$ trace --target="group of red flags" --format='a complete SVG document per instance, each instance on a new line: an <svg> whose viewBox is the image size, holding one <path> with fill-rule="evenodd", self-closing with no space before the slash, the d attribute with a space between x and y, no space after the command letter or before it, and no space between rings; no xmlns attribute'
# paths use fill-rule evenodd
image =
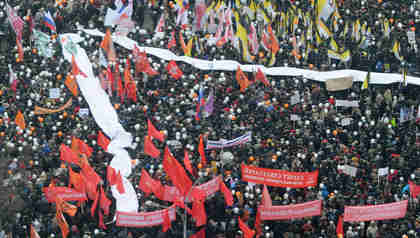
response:
<svg viewBox="0 0 420 238"><path fill-rule="evenodd" d="M252 83L248 78L244 72L243 72L239 66L238 67L236 73L236 80L238 84L240 87L240 91L243 93ZM260 81L262 83L267 87L271 86L265 75L259 67L255 75L255 79L256 81Z"/></svg>

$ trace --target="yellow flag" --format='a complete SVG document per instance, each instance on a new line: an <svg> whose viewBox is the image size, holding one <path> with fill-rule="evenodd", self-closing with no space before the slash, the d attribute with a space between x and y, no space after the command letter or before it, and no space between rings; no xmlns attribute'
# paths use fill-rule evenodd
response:
<svg viewBox="0 0 420 238"><path fill-rule="evenodd" d="M362 85L362 88L361 89L363 90L368 88L368 86L370 79L370 71L369 71Z"/></svg>

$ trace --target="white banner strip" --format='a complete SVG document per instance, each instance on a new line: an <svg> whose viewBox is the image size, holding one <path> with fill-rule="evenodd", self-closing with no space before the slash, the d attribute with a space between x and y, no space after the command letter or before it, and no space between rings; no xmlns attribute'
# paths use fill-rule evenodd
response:
<svg viewBox="0 0 420 238"><path fill-rule="evenodd" d="M119 194L114 185L111 192L116 200L116 207L117 211L126 212L138 212L138 199L132 184L126 179L131 173L131 159L128 153L124 148L132 146L132 135L126 131L119 122L118 116L106 93L102 88L98 79L93 73L92 66L84 49L80 47L77 43L83 40L76 34L61 34L60 39L63 46L69 41L74 41L76 49L75 60L81 71L87 75L87 79L80 75L76 78L80 91L87 102L91 112L96 122L106 135L110 137L111 141L108 147L108 152L114 155L110 165L113 168L123 176L123 183L125 190L125 194ZM72 61L72 55L63 47L63 53L65 59L70 62Z"/></svg>
<svg viewBox="0 0 420 238"><path fill-rule="evenodd" d="M324 82L329 79L348 77L353 77L353 80L359 82L363 82L367 76L367 72L355 70L339 70L324 72L320 72L311 70L288 67L266 67L262 65L242 65L235 61L229 60L216 60L212 61L197 59L191 57L181 56L177 56L167 49L163 49L151 47L143 47L133 40L127 37L121 36L113 36L113 41L126 49L132 50L136 44L142 52L144 50L147 53L168 61L172 60L177 61L181 61L189 64L196 68L203 70L235 71L239 65L244 72L256 72L259 67L266 75L279 76L301 76L315 81ZM370 84L385 84L398 83L402 81L402 74L380 73L371 72ZM82 29L86 33L95 36L99 36L103 37L105 34L96 29L92 30ZM407 76L407 80L408 84L420 85L420 78L409 76Z"/></svg>

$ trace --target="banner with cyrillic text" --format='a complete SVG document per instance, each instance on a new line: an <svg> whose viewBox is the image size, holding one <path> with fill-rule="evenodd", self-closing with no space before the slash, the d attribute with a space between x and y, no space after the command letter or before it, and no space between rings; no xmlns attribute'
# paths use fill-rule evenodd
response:
<svg viewBox="0 0 420 238"><path fill-rule="evenodd" d="M206 196L207 197L211 196L219 190L220 183L221 181L221 177L219 176L207 182L197 186L195 186L191 189L199 189L204 192L205 192ZM169 186L165 185L164 187L164 191L163 200L166 201L175 202L175 200L179 199L184 202L185 198L184 197L175 186ZM189 196L186 201L186 202L190 202Z"/></svg>
<svg viewBox="0 0 420 238"><path fill-rule="evenodd" d="M244 181L276 187L302 188L309 187L316 187L318 179L318 171L310 172L292 172L281 170L262 168L252 166L248 166L242 163L242 180Z"/></svg>
<svg viewBox="0 0 420 238"><path fill-rule="evenodd" d="M319 216L321 215L322 206L322 202L323 201L319 200L298 204L279 206L271 206L267 207L261 206L258 208L260 215L261 220L286 220L302 218L306 217Z"/></svg>
<svg viewBox="0 0 420 238"><path fill-rule="evenodd" d="M172 205L171 207L161 210L150 212L131 213L129 212L117 212L116 215L117 218L116 223L117 226L128 227L136 227L140 228L143 227L147 227L161 225L164 221L164 215L167 209L169 215L170 221L176 220L175 205Z"/></svg>
<svg viewBox="0 0 420 238"><path fill-rule="evenodd" d="M344 215L344 221L351 222L355 221L357 222L362 221L383 220L396 219L400 218L405 217L408 203L408 200L398 202L390 203L380 205L360 206L345 206Z"/></svg>
<svg viewBox="0 0 420 238"><path fill-rule="evenodd" d="M84 193L79 192L73 189L66 187L44 187L43 190L45 196L48 202L52 203L55 202L55 201L58 196L60 197L65 201L83 201L87 200L86 194Z"/></svg>

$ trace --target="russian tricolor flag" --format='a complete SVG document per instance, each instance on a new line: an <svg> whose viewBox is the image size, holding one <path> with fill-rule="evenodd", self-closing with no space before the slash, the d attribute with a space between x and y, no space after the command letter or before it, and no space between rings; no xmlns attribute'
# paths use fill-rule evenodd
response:
<svg viewBox="0 0 420 238"><path fill-rule="evenodd" d="M56 26L54 21L49 11L45 13L44 18L44 22L47 27L51 29L51 31L56 32Z"/></svg>
<svg viewBox="0 0 420 238"><path fill-rule="evenodd" d="M205 105L204 92L203 88L200 88L198 97L198 101L196 107L196 115L195 117L196 121L199 121L201 117L201 111L203 106Z"/></svg>

